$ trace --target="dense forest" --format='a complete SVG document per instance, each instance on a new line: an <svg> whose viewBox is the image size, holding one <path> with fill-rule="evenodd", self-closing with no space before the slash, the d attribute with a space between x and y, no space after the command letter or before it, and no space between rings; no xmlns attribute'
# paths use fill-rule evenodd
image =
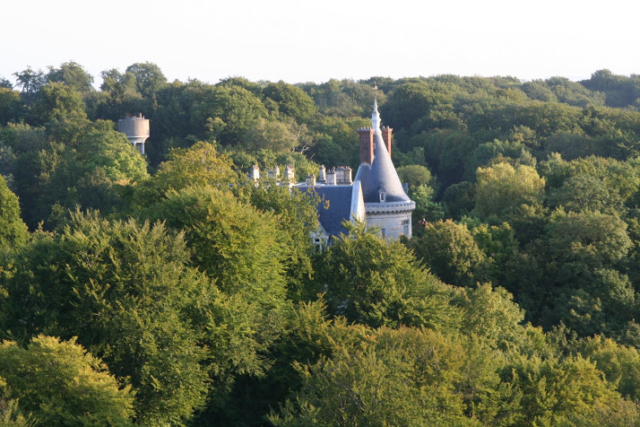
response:
<svg viewBox="0 0 640 427"><path fill-rule="evenodd" d="M464 77L445 75L425 78L349 80L296 84L228 78L216 83L168 81L157 64L141 63L102 72L100 89L81 65L70 61L44 71L28 68L0 81L0 339L0 426L337 426L640 426L640 273L640 75L621 76L602 69L580 83L560 77L524 82L512 77ZM413 238L389 242L363 224L346 224L350 232L319 253L313 250L309 235L317 226L318 200L265 179L255 186L247 177L250 166L294 165L300 181L321 165L358 167L358 127L368 127L373 99L377 98L384 124L394 128L393 160L415 203ZM151 135L142 156L115 127L118 119L141 113L151 120Z"/></svg>

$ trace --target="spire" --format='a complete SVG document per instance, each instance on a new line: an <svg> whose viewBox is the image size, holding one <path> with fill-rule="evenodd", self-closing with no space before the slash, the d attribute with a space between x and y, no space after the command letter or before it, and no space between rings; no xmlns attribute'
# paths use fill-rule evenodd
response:
<svg viewBox="0 0 640 427"><path fill-rule="evenodd" d="M381 120L380 115L378 111L377 100L375 98L372 116L372 127L377 135L381 132L380 126L381 122Z"/></svg>

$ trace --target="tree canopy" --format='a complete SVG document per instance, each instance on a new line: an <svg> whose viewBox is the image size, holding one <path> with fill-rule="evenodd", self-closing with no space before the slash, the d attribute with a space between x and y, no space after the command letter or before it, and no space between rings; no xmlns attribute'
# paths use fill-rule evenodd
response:
<svg viewBox="0 0 640 427"><path fill-rule="evenodd" d="M42 70L26 69L0 80L0 340L0 425L282 426L339 425L640 426L640 328L638 321L640 270L640 77L598 70L580 83L558 76L524 82L515 77L469 77L450 75L396 79L385 77L295 84L230 77L213 84L196 80L169 82L159 66L146 61L100 72L101 87L81 64L71 61ZM416 207L412 217L413 237L388 242L361 222L344 224L348 232L320 250L309 237L318 233L320 198L291 188L281 179L266 177L268 170L293 165L298 182L324 167L359 166L358 128L367 127L374 98L379 106L384 124L394 129L392 160ZM151 120L151 134L141 155L116 128L117 119L140 114ZM247 177L254 164L264 173L258 182Z"/></svg>

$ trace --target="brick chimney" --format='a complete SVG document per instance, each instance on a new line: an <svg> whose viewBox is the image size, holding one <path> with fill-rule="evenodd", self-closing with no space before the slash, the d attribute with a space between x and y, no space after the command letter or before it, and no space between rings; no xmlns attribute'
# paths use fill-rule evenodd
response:
<svg viewBox="0 0 640 427"><path fill-rule="evenodd" d="M391 156L392 137L392 133L393 129L389 127L382 127L381 131L383 140L384 140L385 144L385 145L390 156Z"/></svg>
<svg viewBox="0 0 640 427"><path fill-rule="evenodd" d="M372 164L374 155L374 146L373 141L374 133L374 129L361 128L357 131L359 135L360 144L360 163Z"/></svg>

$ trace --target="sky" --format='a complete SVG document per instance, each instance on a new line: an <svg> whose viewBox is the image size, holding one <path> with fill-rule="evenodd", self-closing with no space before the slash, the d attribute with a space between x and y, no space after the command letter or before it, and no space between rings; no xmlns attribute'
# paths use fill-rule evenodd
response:
<svg viewBox="0 0 640 427"><path fill-rule="evenodd" d="M0 76L14 81L13 74L30 66L35 70L74 61L83 66L100 85L100 71L116 68L122 72L135 62L152 62L159 66L169 81L195 79L212 84L228 77L241 76L253 81L324 82L330 79L365 79L375 76L397 78L451 74L466 76L509 76L530 80L560 76L575 80L587 79L593 72L605 68L622 75L640 74L640 33L637 29L637 13L631 0L586 1L562 0L517 1L427 0L325 0L321 2L295 0L208 0L138 0L99 2L83 0L31 0L27 2L12 1L3 5L0 29Z"/></svg>

